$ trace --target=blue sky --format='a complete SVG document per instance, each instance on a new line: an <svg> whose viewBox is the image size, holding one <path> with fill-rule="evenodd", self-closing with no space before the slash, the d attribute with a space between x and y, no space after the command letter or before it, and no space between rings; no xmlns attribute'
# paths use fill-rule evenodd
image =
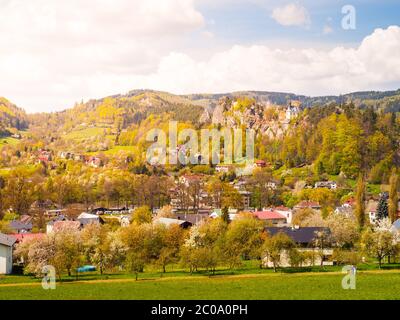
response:
<svg viewBox="0 0 400 320"><path fill-rule="evenodd" d="M377 28L387 28L388 26L400 24L400 1L295 1L294 3L304 6L309 12L311 19L311 24L309 28L287 27L278 24L271 16L272 10L277 6L292 3L291 1L240 1L219 5L199 4L198 6L208 22L214 21L206 26L219 40L236 43L256 43L279 40L283 42L323 43L332 45L343 44L352 44L360 42L364 37L370 34ZM350 4L356 8L357 24L356 30L343 30L340 25L343 15L341 11L343 6ZM325 25L329 25L333 28L334 32L328 35L321 34Z"/></svg>
<svg viewBox="0 0 400 320"><path fill-rule="evenodd" d="M178 94L195 93L218 93L246 90L276 91L312 95L342 94L361 90L391 90L400 88L400 0L335 1L290 0L286 1L264 0L75 0L64 1L44 0L0 0L0 37L5 45L0 50L0 94L30 112L51 111L66 109L83 100L103 97L136 89L150 89L167 91ZM353 5L356 10L356 30L343 30L341 26L343 5Z"/></svg>

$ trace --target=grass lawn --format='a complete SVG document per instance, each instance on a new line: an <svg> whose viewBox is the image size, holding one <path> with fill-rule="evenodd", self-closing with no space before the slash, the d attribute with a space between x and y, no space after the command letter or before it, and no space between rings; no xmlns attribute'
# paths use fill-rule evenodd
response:
<svg viewBox="0 0 400 320"><path fill-rule="evenodd" d="M18 144L21 140L10 137L0 137L0 147L7 145L14 145Z"/></svg>
<svg viewBox="0 0 400 320"><path fill-rule="evenodd" d="M257 261L245 261L243 267L233 270L222 268L217 269L215 277L204 271L200 271L192 275L176 266L169 266L167 274L161 274L159 269L147 268L145 273L139 275L139 281L135 281L133 274L118 273L103 275L92 273L80 275L78 280L73 276L69 277L63 276L62 282L58 282L56 290L47 291L42 289L41 280L28 276L0 276L0 300L7 299L38 299L42 300L51 299L132 299L145 300L149 299L162 300L182 300L189 299L208 300L220 300L238 299L249 300L258 299L265 300L300 299L400 299L400 279L399 264L384 265L384 270L378 270L375 263L363 264L358 267L356 290L343 290L341 286L343 275L339 266L305 268L301 269L284 269L276 274L270 269L259 269Z"/></svg>
<svg viewBox="0 0 400 320"><path fill-rule="evenodd" d="M74 140L82 140L90 138L94 136L104 135L104 130L108 129L107 128L93 127L92 128L88 128L80 130L76 130L71 132L64 136L65 139Z"/></svg>
<svg viewBox="0 0 400 320"><path fill-rule="evenodd" d="M357 274L357 290L342 290L341 283L343 275L339 273L300 273L296 274L278 273L207 277L191 276L181 277L170 277L136 281L132 279L100 280L84 281L58 284L56 290L43 290L39 283L35 282L9 285L5 284L0 285L0 299L39 299L43 300L52 299L98 299L105 300L109 299L158 300L174 300L197 299L201 300L216 299L226 300L235 299L253 300L312 299L399 299L400 283L400 273L391 271L364 271Z"/></svg>

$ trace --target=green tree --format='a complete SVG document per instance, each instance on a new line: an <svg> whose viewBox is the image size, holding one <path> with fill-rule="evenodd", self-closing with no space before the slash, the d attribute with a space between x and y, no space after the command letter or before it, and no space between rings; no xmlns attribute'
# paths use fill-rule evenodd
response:
<svg viewBox="0 0 400 320"><path fill-rule="evenodd" d="M364 227L365 223L365 205L366 197L365 193L366 191L366 187L364 178L360 173L357 183L355 201L356 201L355 210L355 215L357 219L359 228L361 229Z"/></svg>
<svg viewBox="0 0 400 320"><path fill-rule="evenodd" d="M399 202L398 196L398 192L399 180L398 176L394 170L390 178L389 202L389 217L392 223L396 221L397 220L398 206L398 200Z"/></svg>
<svg viewBox="0 0 400 320"><path fill-rule="evenodd" d="M364 252L371 257L378 259L379 268L381 268L383 259L389 256L394 252L395 246L393 236L391 232L386 230L373 232L371 230L367 230L362 234L361 241L361 247Z"/></svg>
<svg viewBox="0 0 400 320"><path fill-rule="evenodd" d="M381 193L380 198L378 203L377 212L377 219L379 220L383 220L383 219L388 217L389 213L388 204L388 195L385 191L384 193Z"/></svg>

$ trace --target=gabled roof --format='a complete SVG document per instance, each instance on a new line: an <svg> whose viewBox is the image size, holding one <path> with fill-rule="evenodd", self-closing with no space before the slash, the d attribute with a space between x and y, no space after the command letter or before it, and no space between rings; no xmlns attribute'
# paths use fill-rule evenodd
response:
<svg viewBox="0 0 400 320"><path fill-rule="evenodd" d="M284 216L276 211L272 211L259 211L254 213L254 214L258 219L263 220L272 220L283 219L287 219Z"/></svg>
<svg viewBox="0 0 400 320"><path fill-rule="evenodd" d="M14 237L5 235L5 234L0 233L0 244L3 245L10 247L11 247L15 244L16 240Z"/></svg>
<svg viewBox="0 0 400 320"><path fill-rule="evenodd" d="M32 223L24 223L20 221L16 220L10 222L9 227L14 230L23 230L21 229L31 230L33 227Z"/></svg>
<svg viewBox="0 0 400 320"><path fill-rule="evenodd" d="M309 244L313 243L317 236L317 233L322 232L327 233L325 234L330 234L330 229L321 227L307 227L301 228L295 229L297 228L283 227L266 227L264 230L272 236L279 233L283 233L289 236L295 243L302 244Z"/></svg>
<svg viewBox="0 0 400 320"><path fill-rule="evenodd" d="M175 219L167 218L160 218L156 220L156 223L160 223L166 225L166 226L170 226L176 224L181 225L185 224L192 225L192 223L188 222L189 221Z"/></svg>

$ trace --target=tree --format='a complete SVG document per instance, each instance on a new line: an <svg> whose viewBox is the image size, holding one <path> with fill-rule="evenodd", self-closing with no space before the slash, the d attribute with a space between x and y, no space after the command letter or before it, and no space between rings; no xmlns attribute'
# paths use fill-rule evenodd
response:
<svg viewBox="0 0 400 320"><path fill-rule="evenodd" d="M359 228L361 229L364 227L365 223L365 199L366 201L365 191L366 187L365 182L363 175L360 174L357 183L355 201L356 201L355 208L355 215L357 219Z"/></svg>
<svg viewBox="0 0 400 320"><path fill-rule="evenodd" d="M398 206L398 200L399 202L398 196L398 192L399 180L398 176L395 171L393 171L389 181L390 185L389 196L389 216L392 223L393 223L397 220Z"/></svg>
<svg viewBox="0 0 400 320"><path fill-rule="evenodd" d="M263 246L263 250L267 257L273 264L274 272L276 272L280 264L281 260L281 256L284 251L288 251L294 248L294 243L292 239L287 235L280 232L272 236L268 236L265 240Z"/></svg>
<svg viewBox="0 0 400 320"><path fill-rule="evenodd" d="M108 226L103 226L99 224L89 224L81 233L81 237L83 245L84 253L87 261L96 266L100 270L101 276L103 273L105 268L112 267L112 259L110 259L111 254L110 249L110 240L108 236L109 232Z"/></svg>
<svg viewBox="0 0 400 320"><path fill-rule="evenodd" d="M229 210L228 207L224 207L222 210L222 213L221 218L225 223L229 224L230 222Z"/></svg>
<svg viewBox="0 0 400 320"><path fill-rule="evenodd" d="M377 212L377 220L381 220L388 217L389 213L388 204L388 194L385 192L380 194L380 198L378 203Z"/></svg>
<svg viewBox="0 0 400 320"><path fill-rule="evenodd" d="M138 274L143 272L144 271L145 263L145 258L141 253L135 252L130 252L127 254L126 261L126 269L127 271L135 274L135 279L137 282L138 278Z"/></svg>
<svg viewBox="0 0 400 320"><path fill-rule="evenodd" d="M384 258L391 255L396 247L393 240L393 234L389 231L380 231L372 232L371 230L367 230L362 234L361 243L361 247L364 252L371 257L376 258L379 264L379 268L381 268L382 262Z"/></svg>
<svg viewBox="0 0 400 320"><path fill-rule="evenodd" d="M147 206L141 206L143 207L136 208L133 213L133 222L135 222L139 224L150 223L152 222L152 214L149 207Z"/></svg>

